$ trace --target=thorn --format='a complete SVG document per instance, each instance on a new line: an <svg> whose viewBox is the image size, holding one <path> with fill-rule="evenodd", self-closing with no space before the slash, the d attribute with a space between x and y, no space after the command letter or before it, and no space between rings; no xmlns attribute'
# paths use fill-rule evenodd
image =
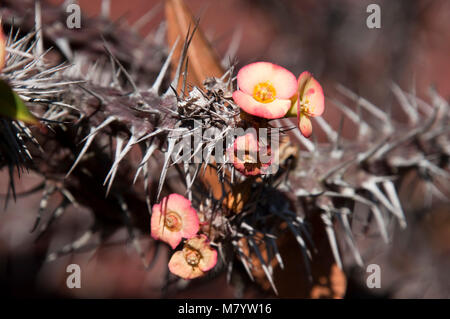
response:
<svg viewBox="0 0 450 319"><path fill-rule="evenodd" d="M159 2L155 5L148 11L135 22L130 28L136 32L137 32L145 25L150 22L153 18L158 12L161 7L162 2Z"/></svg>
<svg viewBox="0 0 450 319"><path fill-rule="evenodd" d="M165 46L166 44L165 40L166 36L167 27L167 23L166 21L162 21L158 26L156 30L153 34L151 32L145 39L147 42L152 36L153 38L153 43L160 46Z"/></svg>
<svg viewBox="0 0 450 319"><path fill-rule="evenodd" d="M272 276L262 255L261 252L252 237L247 237L249 243L255 252L259 260L260 260L261 266L272 288L276 295L278 295L278 292L274 282Z"/></svg>
<svg viewBox="0 0 450 319"><path fill-rule="evenodd" d="M197 21L194 26L192 33L190 33L190 25L189 27L186 36L182 52L181 53L174 78L170 86L174 88L178 88L178 84L181 73L181 70L187 55L187 51L189 46L198 27L199 23L199 21ZM170 94L170 88L163 94L166 95Z"/></svg>
<svg viewBox="0 0 450 319"><path fill-rule="evenodd" d="M414 94L410 93L404 93L417 105L417 109L422 111L426 116L431 116L433 113L433 107L418 97Z"/></svg>
<svg viewBox="0 0 450 319"><path fill-rule="evenodd" d="M344 193L340 193L329 191L325 191L324 195L333 197L337 197L346 198L363 204L369 207L374 215L375 217L381 233L383 240L387 243L389 242L387 233L383 218L381 212L378 208L376 204L369 200L359 195L355 194L353 194L349 195Z"/></svg>
<svg viewBox="0 0 450 319"><path fill-rule="evenodd" d="M434 87L430 87L432 88L429 88L429 94L432 100L433 105L436 109L441 110L443 114L440 115L447 115L450 108L449 104L445 99L440 96ZM439 117L440 118L442 116L439 116Z"/></svg>
<svg viewBox="0 0 450 319"><path fill-rule="evenodd" d="M311 254L304 241L294 227L291 222L288 222L288 226L293 234L301 249L303 257L305 263L305 267L307 271L308 279L311 283L313 279L312 277L312 273L310 263L311 262L308 261L312 259Z"/></svg>
<svg viewBox="0 0 450 319"><path fill-rule="evenodd" d="M443 169L426 159L421 159L418 165L421 168L423 168L430 172L447 180L450 180L450 173L449 173Z"/></svg>
<svg viewBox="0 0 450 319"><path fill-rule="evenodd" d="M188 200L192 201L192 192L189 186L192 185L191 176L189 173L189 164L188 162L184 162L183 164L185 179L186 189L187 187L186 191L188 195Z"/></svg>
<svg viewBox="0 0 450 319"><path fill-rule="evenodd" d="M407 225L405 216L397 193L393 182L389 180L385 180L387 181L382 182L382 184L391 202L396 209L394 210L400 214L396 215L399 220L400 226L403 230Z"/></svg>
<svg viewBox="0 0 450 319"><path fill-rule="evenodd" d="M181 95L184 99L186 91L187 75L188 71L189 57L186 57L185 68L183 74L183 79Z"/></svg>
<svg viewBox="0 0 450 319"><path fill-rule="evenodd" d="M49 254L46 258L46 262L50 262L62 256L78 250L87 244L88 242L91 238L94 233L92 229L90 229L73 242L67 245L63 246L63 248L56 252L52 253Z"/></svg>
<svg viewBox="0 0 450 319"><path fill-rule="evenodd" d="M99 102L100 104L104 104L105 102L105 100L99 95L93 91L81 85L78 85L78 87L85 91L89 94L96 98Z"/></svg>
<svg viewBox="0 0 450 319"><path fill-rule="evenodd" d="M192 186L197 177L200 170L201 166L200 164L196 164L196 168L191 180L191 182L188 186L187 184L187 190L190 191L191 191Z"/></svg>
<svg viewBox="0 0 450 319"><path fill-rule="evenodd" d="M392 124L387 114L379 108L365 99L352 92L352 91L340 84L338 84L337 88L343 95L356 102L370 113L379 119L382 123L385 128L387 128L387 132L393 132Z"/></svg>
<svg viewBox="0 0 450 319"><path fill-rule="evenodd" d="M149 215L153 214L152 213L152 209L149 191L149 176L148 163L146 162L143 167L144 181L144 187L146 204L148 209Z"/></svg>
<svg viewBox="0 0 450 319"><path fill-rule="evenodd" d="M356 262L360 267L363 267L363 261L360 254L359 250L356 245L347 216L350 212L346 209L341 209L343 210L338 211L337 217L344 229L346 234L345 238L347 243L350 247L351 249Z"/></svg>
<svg viewBox="0 0 450 319"><path fill-rule="evenodd" d="M109 19L110 15L111 1L109 0L102 0L101 5L101 17L105 19Z"/></svg>
<svg viewBox="0 0 450 319"><path fill-rule="evenodd" d="M341 146L342 133L343 131L345 117L342 113L341 116L337 133L336 139L333 144L333 146L332 157L334 154L334 157L339 158L340 158L342 153Z"/></svg>
<svg viewBox="0 0 450 319"><path fill-rule="evenodd" d="M431 194L438 198L440 201L444 202L448 202L448 196L447 196L435 185L431 181L427 181L427 185L430 189L431 190ZM430 201L431 202L431 199L430 197ZM430 203L430 205L432 204Z"/></svg>
<svg viewBox="0 0 450 319"><path fill-rule="evenodd" d="M158 94L159 89L162 82L169 66L174 52L177 46L179 41L179 37L178 37L175 42L171 49L171 50L164 63L154 83L150 89L149 91L154 92L152 93Z"/></svg>
<svg viewBox="0 0 450 319"><path fill-rule="evenodd" d="M73 59L73 53L71 49L69 41L65 38L58 38L54 41L57 46L69 61L72 61Z"/></svg>
<svg viewBox="0 0 450 319"><path fill-rule="evenodd" d="M56 188L53 184L49 186L44 188L43 194L39 204L38 216L37 217L34 225L30 232L34 232L37 228L38 227L42 217L44 211L48 204L48 200L50 196L54 193Z"/></svg>
<svg viewBox="0 0 450 319"><path fill-rule="evenodd" d="M169 166L170 160L171 155L174 149L175 143L175 139L169 137L168 142L168 148L165 154L165 159L160 178L158 188L157 194L156 201L158 201L160 196L165 179Z"/></svg>
<svg viewBox="0 0 450 319"><path fill-rule="evenodd" d="M42 31L42 19L41 4L40 0L35 0L35 29L37 33L37 41L36 52L38 56L42 56L44 52L43 36Z"/></svg>
<svg viewBox="0 0 450 319"><path fill-rule="evenodd" d="M284 270L284 263L282 259L281 254L279 252L277 244L275 240L276 239L270 238L269 237L268 241L272 247L274 251L275 256L279 264L281 269Z"/></svg>
<svg viewBox="0 0 450 319"><path fill-rule="evenodd" d="M142 97L136 85L136 84L130 75L123 66L120 62L112 53L105 39L102 36L104 43L104 47L108 54L115 62L119 67L120 69L124 74L128 81L131 85L133 89L134 94L136 94L140 96L142 99Z"/></svg>
<svg viewBox="0 0 450 319"><path fill-rule="evenodd" d="M433 124L436 119L438 112L438 108L434 108L433 113L430 118L426 121L424 125L413 130L401 137L391 143L385 145L377 151L374 155L375 159L379 159L383 156L391 151L401 144L405 143L419 135L425 133Z"/></svg>
<svg viewBox="0 0 450 319"><path fill-rule="evenodd" d="M250 270L249 266L247 262L243 256L243 253L241 253L240 256L241 263L243 264L244 268L252 281L254 282L255 281L253 276Z"/></svg>
<svg viewBox="0 0 450 319"><path fill-rule="evenodd" d="M335 143L335 142L337 138L337 134L329 124L321 117L315 117L313 118L325 133L326 134L328 139L331 143Z"/></svg>
<svg viewBox="0 0 450 319"><path fill-rule="evenodd" d="M318 180L322 182L327 182L328 179L332 176L338 172L342 170L346 170L352 163L356 162L356 158L352 158L348 160L337 165L328 171L320 177L319 178Z"/></svg>
<svg viewBox="0 0 450 319"><path fill-rule="evenodd" d="M295 125L294 127L292 125L292 123L287 119L281 119L280 121L282 124L282 126L284 122L284 125L292 127L293 129L294 134L298 141L300 141L305 148L310 152L315 152L315 147L313 143L302 135L301 134Z"/></svg>
<svg viewBox="0 0 450 319"><path fill-rule="evenodd" d="M417 124L418 120L419 120L419 116L416 109L413 105L411 105L407 97L400 87L395 83L391 83L391 89L397 98L398 101L403 111L408 118L409 122L414 125Z"/></svg>
<svg viewBox="0 0 450 319"><path fill-rule="evenodd" d="M113 164L108 174L105 179L104 184L105 185L109 178L108 188L107 186L106 196L108 196L111 187L119 164L125 156L130 150L132 146L136 143L136 138L133 134L133 131L132 134L126 145L122 151L122 147L123 139L118 137L117 138L117 142L115 159ZM119 146L119 140L122 141Z"/></svg>
<svg viewBox="0 0 450 319"><path fill-rule="evenodd" d="M139 165L134 178L133 180L133 184L135 184L135 183L140 172L140 171L143 167L148 161L153 153L156 149L157 148L157 144L156 143L152 143L147 149Z"/></svg>
<svg viewBox="0 0 450 319"><path fill-rule="evenodd" d="M86 137L82 139L80 143L81 143L88 139L93 135L95 135L99 133L99 131L114 121L118 119L117 118L113 116L108 116L101 124L96 127L91 128L91 131Z"/></svg>
<svg viewBox="0 0 450 319"><path fill-rule="evenodd" d="M324 222L325 228L329 241L332 252L337 265L341 270L343 269L342 262L340 256L337 242L335 233L333 228L333 224L331 220L331 217L329 212L327 212L320 215L323 222Z"/></svg>
<svg viewBox="0 0 450 319"><path fill-rule="evenodd" d="M373 146L363 153L358 155L357 158L357 162L359 163L363 163L370 159L371 157L375 155L378 151L386 146L388 141L391 137L390 135L386 135L378 142Z"/></svg>
<svg viewBox="0 0 450 319"><path fill-rule="evenodd" d="M221 64L223 68L228 68L227 62L231 61L235 57L242 39L243 31L243 29L241 25L234 30L231 41L227 50L222 59Z"/></svg>
<svg viewBox="0 0 450 319"><path fill-rule="evenodd" d="M389 240L386 228L383 217L381 212L378 208L377 205L374 204L370 206L370 208L375 217L376 220L382 237L386 244L390 243L389 242Z"/></svg>
<svg viewBox="0 0 450 319"><path fill-rule="evenodd" d="M96 135L97 134L91 134L94 132L95 128L91 128L91 132L86 142L83 147L74 163L65 176L66 179L72 172L78 164L83 156L85 154Z"/></svg>
<svg viewBox="0 0 450 319"><path fill-rule="evenodd" d="M61 193L65 198L67 200L75 207L78 208L79 206L79 205L75 198L68 189L64 188L59 188L59 190Z"/></svg>
<svg viewBox="0 0 450 319"><path fill-rule="evenodd" d="M55 220L62 216L65 211L65 210L70 202L67 199L63 199L61 203L55 208L50 217L48 221L41 227L39 232L34 241L37 242L44 235L47 230Z"/></svg>

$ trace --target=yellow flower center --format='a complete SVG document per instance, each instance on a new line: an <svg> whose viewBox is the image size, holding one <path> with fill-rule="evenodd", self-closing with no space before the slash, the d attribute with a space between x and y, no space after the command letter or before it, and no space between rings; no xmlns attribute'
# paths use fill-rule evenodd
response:
<svg viewBox="0 0 450 319"><path fill-rule="evenodd" d="M305 114L309 116L311 115L314 110L313 106L310 103L309 99L306 98L304 101L300 101L301 111Z"/></svg>
<svg viewBox="0 0 450 319"><path fill-rule="evenodd" d="M170 231L174 231L175 232L180 230L182 225L181 218L178 214L172 211L169 211L165 216L165 225Z"/></svg>
<svg viewBox="0 0 450 319"><path fill-rule="evenodd" d="M197 266L199 263L201 258L201 254L196 250L188 247L189 248L185 248L185 259L188 264L193 267Z"/></svg>
<svg viewBox="0 0 450 319"><path fill-rule="evenodd" d="M258 84L254 87L253 96L256 101L263 103L269 103L275 100L276 95L276 91L273 85L268 81L264 82L262 82Z"/></svg>

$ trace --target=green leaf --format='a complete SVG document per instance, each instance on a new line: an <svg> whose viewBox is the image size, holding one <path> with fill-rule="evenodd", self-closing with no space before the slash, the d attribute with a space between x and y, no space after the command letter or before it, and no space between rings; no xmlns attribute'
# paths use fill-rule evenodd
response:
<svg viewBox="0 0 450 319"><path fill-rule="evenodd" d="M32 114L30 112L18 95L15 93L5 81L0 79L0 116L7 117L11 119L21 121L29 124L33 124L38 125L39 123L38 119Z"/></svg>

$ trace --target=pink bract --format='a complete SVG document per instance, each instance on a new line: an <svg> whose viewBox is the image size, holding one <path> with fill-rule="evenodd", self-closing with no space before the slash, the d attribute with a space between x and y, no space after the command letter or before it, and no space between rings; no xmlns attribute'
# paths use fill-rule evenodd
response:
<svg viewBox="0 0 450 319"><path fill-rule="evenodd" d="M189 200L178 194L172 194L162 199L161 204L155 204L152 209L151 226L151 235L154 239L161 240L168 243L173 249L176 248L183 238L190 238L196 235L199 230L199 219L196 210L191 206L191 202Z"/></svg>
<svg viewBox="0 0 450 319"><path fill-rule="evenodd" d="M296 96L294 96L293 106L289 113L297 111L298 126L301 132L305 137L309 137L312 133L312 124L310 118L311 117L321 116L324 111L324 97L323 90L319 82L312 76L310 72L306 71L301 73L298 80L298 88Z"/></svg>
<svg viewBox="0 0 450 319"><path fill-rule="evenodd" d="M310 72L306 71L299 75L298 84L298 92L302 101L304 102L309 99L309 105L304 112L307 112L309 116L313 117L322 115L324 111L324 95L322 87L318 81L312 76Z"/></svg>
<svg viewBox="0 0 450 319"><path fill-rule="evenodd" d="M5 64L6 50L6 39L1 26L0 24L0 72L1 72Z"/></svg>
<svg viewBox="0 0 450 319"><path fill-rule="evenodd" d="M310 137L312 133L312 125L311 121L308 116L303 114L299 113L298 118L298 126L303 136L304 135L306 137Z"/></svg>
<svg viewBox="0 0 450 319"><path fill-rule="evenodd" d="M171 258L168 265L170 271L174 274L185 279L193 279L202 276L216 265L217 261L217 251L210 246L208 239L205 235L198 235L188 240L187 240L182 250L174 253Z"/></svg>
<svg viewBox="0 0 450 319"><path fill-rule="evenodd" d="M283 117L288 111L291 106L290 98L294 95L297 89L297 81L295 77L291 72L280 66L267 62L255 62L244 67L238 72L237 79L239 89L233 93L233 99L238 106L244 111L252 115L268 119L274 119Z"/></svg>

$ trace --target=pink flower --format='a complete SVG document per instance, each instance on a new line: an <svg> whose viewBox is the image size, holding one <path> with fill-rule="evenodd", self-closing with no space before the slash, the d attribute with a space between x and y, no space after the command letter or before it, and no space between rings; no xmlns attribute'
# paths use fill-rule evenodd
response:
<svg viewBox="0 0 450 319"><path fill-rule="evenodd" d="M161 204L155 204L152 209L151 224L151 235L154 239L166 242L174 249L180 242L184 238L190 238L196 235L199 230L199 219L196 210L191 206L191 202L189 200L178 194L172 194L162 199Z"/></svg>
<svg viewBox="0 0 450 319"><path fill-rule="evenodd" d="M239 89L233 93L233 99L238 106L247 113L260 117L268 119L274 119L283 117L291 107L291 103L290 98L295 94L297 87L297 82L295 77L291 72L280 66L267 62L255 62L244 67L238 72L237 81Z"/></svg>
<svg viewBox="0 0 450 319"><path fill-rule="evenodd" d="M293 105L288 114L297 113L298 125L301 132L305 137L309 137L312 133L312 124L310 118L311 117L321 116L324 110L324 96L322 87L316 79L308 72L306 71L301 73L298 80L298 88L296 96L294 96Z"/></svg>
<svg viewBox="0 0 450 319"><path fill-rule="evenodd" d="M216 265L217 261L217 251L210 246L208 239L205 235L198 235L190 239L186 242L183 249L174 253L171 258L168 265L170 272L184 279L193 279L202 276Z"/></svg>
<svg viewBox="0 0 450 319"><path fill-rule="evenodd" d="M262 162L261 153L262 152L255 133L248 133L244 135L236 138L233 145L226 150L229 158L233 163L234 166L238 171L247 176L256 176L265 173L267 169L272 163L270 146L267 146L267 149L264 155L270 157Z"/></svg>
<svg viewBox="0 0 450 319"><path fill-rule="evenodd" d="M5 64L6 48L6 39L4 34L3 33L1 25L0 26L0 72L1 72Z"/></svg>

